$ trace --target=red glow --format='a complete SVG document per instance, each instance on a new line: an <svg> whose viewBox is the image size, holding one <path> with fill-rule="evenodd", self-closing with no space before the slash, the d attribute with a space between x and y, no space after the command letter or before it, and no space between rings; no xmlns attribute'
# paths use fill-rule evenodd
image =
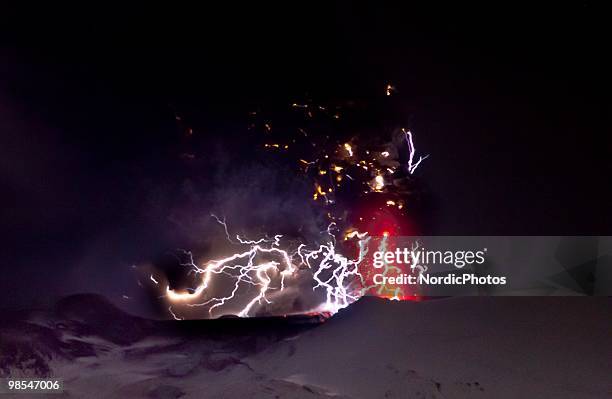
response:
<svg viewBox="0 0 612 399"><path fill-rule="evenodd" d="M387 283L383 286L374 283L374 276L383 273L387 277L397 277L403 274L411 274L410 266L402 264L385 269L375 268L373 264L372 253L376 251L394 251L396 244L395 237L404 236L413 236L418 235L418 228L405 212L405 207L403 211L395 207L385 205L390 198L387 193L381 193L368 195L368 201L357 205L353 224L361 232L367 231L374 240L370 244L370 252L360 266L360 271L364 277L364 287L373 287L368 289L366 295L374 296L391 300L403 300L419 301L420 297L413 287L405 285ZM384 249L380 247L384 239ZM354 250L359 251L355 246Z"/></svg>

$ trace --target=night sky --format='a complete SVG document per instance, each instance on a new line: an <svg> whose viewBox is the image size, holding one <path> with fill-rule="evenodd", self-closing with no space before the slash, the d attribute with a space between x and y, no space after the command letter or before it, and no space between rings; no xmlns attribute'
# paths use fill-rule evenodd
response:
<svg viewBox="0 0 612 399"><path fill-rule="evenodd" d="M362 121L372 131L389 123L407 124L413 129L418 151L431 154L417 174L429 191L424 230L431 235L600 235L612 233L610 178L610 26L604 11L583 0L559 10L524 8L501 10L473 8L427 12L413 7L328 4L203 6L199 8L141 8L57 9L4 13L0 43L0 174L3 189L1 215L4 230L0 303L7 307L37 304L71 292L100 292L114 299L123 293L134 294L134 281L128 266L180 245L193 244L196 227L177 227L171 216L195 221L214 204L207 185L217 175L206 161L188 169L178 155L189 150L214 160L235 158L239 170L250 150L242 145L249 110L276 109L308 97L318 101L353 100L367 102L374 111ZM395 102L387 107L384 88L389 82L398 88ZM185 144L185 126L194 128L194 143Z"/></svg>

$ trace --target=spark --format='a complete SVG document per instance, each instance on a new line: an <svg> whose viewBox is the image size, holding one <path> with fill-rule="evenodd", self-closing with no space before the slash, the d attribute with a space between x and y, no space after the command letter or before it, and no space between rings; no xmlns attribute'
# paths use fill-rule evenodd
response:
<svg viewBox="0 0 612 399"><path fill-rule="evenodd" d="M345 240L356 237L361 240L362 239L363 239L369 234L366 232L361 233L357 230L353 230L355 231L350 231L345 234Z"/></svg>
<svg viewBox="0 0 612 399"><path fill-rule="evenodd" d="M150 275L150 280L157 285L160 283L152 276L154 275Z"/></svg>
<svg viewBox="0 0 612 399"><path fill-rule="evenodd" d="M351 158L353 155L353 151L351 145L349 143L345 143L344 146L345 149L348 153Z"/></svg>
<svg viewBox="0 0 612 399"><path fill-rule="evenodd" d="M380 174L376 176L374 180L373 187L374 191L382 191L382 190L384 187L385 184L384 177Z"/></svg>
<svg viewBox="0 0 612 399"><path fill-rule="evenodd" d="M327 201L329 201L326 197L327 194L317 182L315 185L315 192L313 195L313 199L316 200L317 200L319 196L322 196ZM331 188L330 191L331 193Z"/></svg>

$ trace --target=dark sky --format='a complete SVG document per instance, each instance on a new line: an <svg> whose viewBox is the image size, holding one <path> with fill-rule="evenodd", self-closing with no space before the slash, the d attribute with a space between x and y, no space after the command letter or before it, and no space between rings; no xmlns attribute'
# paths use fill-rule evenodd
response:
<svg viewBox="0 0 612 399"><path fill-rule="evenodd" d="M389 81L399 89L393 120L411 124L419 150L432 155L418 172L431 193L427 231L432 234L461 235L543 235L608 234L612 232L610 181L610 63L608 59L610 28L604 11L583 0L558 10L526 8L500 9L464 8L426 11L407 6L331 4L203 6L191 9L176 7L54 9L4 13L0 43L0 177L3 187L1 219L5 228L0 301L8 306L35 303L67 292L98 291L113 297L131 290L134 282L125 270L131 264L181 242L183 236L164 226L168 218L166 193L183 184L188 173L209 174L208 169L186 172L177 168L176 154L182 150L181 129L174 118L174 111L185 115L205 144L238 139L245 125L248 110L278 106L307 96L325 101L359 98L380 107L380 92Z"/></svg>

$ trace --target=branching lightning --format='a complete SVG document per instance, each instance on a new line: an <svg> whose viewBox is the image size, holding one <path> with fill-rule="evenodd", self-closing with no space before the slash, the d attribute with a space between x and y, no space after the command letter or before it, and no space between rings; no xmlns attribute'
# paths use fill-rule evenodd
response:
<svg viewBox="0 0 612 399"><path fill-rule="evenodd" d="M156 286L165 287L165 296L169 302L168 311L175 320L183 319L176 312L176 308L203 307L212 317L231 313L244 318L255 315L261 307L271 304L278 299L287 287L309 278L313 292L321 294L321 302L310 311L335 313L357 300L368 292L391 299L400 299L404 296L399 287L370 286L363 266L373 237L368 231L359 231L355 224L348 221L346 209L339 207L336 195L344 187L356 187L360 196L387 196L381 208L390 209L402 216L406 215L404 194L398 182L409 178L429 155L417 156L411 131L404 129L394 131L399 140L370 146L356 138L340 141L316 141L316 134L310 134L303 128L298 129L299 135L295 138L282 138L277 142L268 142L274 135L270 121L264 120L265 149L289 155L299 142L306 143L303 147L313 149L313 154L297 153L295 159L300 171L311 180L314 188L311 198L324 207L329 223L327 229L321 232L321 241L314 245L291 242L281 235L265 236L254 240L230 233L225 217L211 216L222 227L228 242L240 250L228 256L197 264L190 251L183 251L183 266L197 277L195 287L180 291L172 288L157 276L150 275L150 279ZM319 113L335 119L340 119L340 112L320 105L292 103L292 107L311 119ZM340 253L347 241L358 249L355 257L351 258ZM386 265L382 275L401 273L395 266ZM380 250L386 250L389 234L385 233L378 244ZM395 93L396 88L390 84L384 89L387 97ZM353 220L363 221L366 215L354 215ZM407 151L408 158L403 163L398 160ZM257 113L252 111L251 115L257 117ZM341 238L339 246L336 237Z"/></svg>
<svg viewBox="0 0 612 399"><path fill-rule="evenodd" d="M335 238L332 232L333 223L326 230L329 240L315 249L309 249L302 243L293 253L280 248L282 236L278 234L272 239L247 240L237 235L238 242L247 247L245 251L223 258L209 261L200 267L196 265L190 252L184 251L188 261L182 264L201 277L198 286L188 292L177 292L168 286L165 291L170 302L183 303L193 307L203 306L208 307L208 311L212 316L214 311L234 300L242 285L254 286L257 292L236 314L242 317L250 316L255 304L272 303L268 297L270 291L284 291L287 279L296 278L299 272L311 273L314 283L313 290L324 289L326 294L326 301L315 310L334 313L363 296L363 278L359 272L359 265L367 253L367 244L369 240L366 233L355 232L351 237L358 237L359 254L357 259L351 260L335 251ZM207 291L216 275L222 275L233 280L232 288L227 295L207 297ZM216 220L228 231L225 221L213 215ZM276 260L261 260L272 256Z"/></svg>

